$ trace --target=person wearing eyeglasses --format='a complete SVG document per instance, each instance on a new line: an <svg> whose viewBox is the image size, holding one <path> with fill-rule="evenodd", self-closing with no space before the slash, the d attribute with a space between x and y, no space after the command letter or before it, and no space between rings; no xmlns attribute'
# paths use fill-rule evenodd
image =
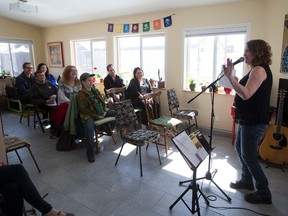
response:
<svg viewBox="0 0 288 216"><path fill-rule="evenodd" d="M35 80L33 74L33 65L29 62L25 62L23 65L23 71L20 75L16 77L16 83L17 93L22 104L27 104L31 102L30 99L30 91L32 86L35 82Z"/></svg>

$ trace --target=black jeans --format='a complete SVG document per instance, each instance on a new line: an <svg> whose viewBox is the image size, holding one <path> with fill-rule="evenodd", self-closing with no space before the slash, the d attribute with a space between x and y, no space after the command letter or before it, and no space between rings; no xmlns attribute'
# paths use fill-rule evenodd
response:
<svg viewBox="0 0 288 216"><path fill-rule="evenodd" d="M9 165L0 167L0 188L4 187L8 184L13 184L13 190L9 193L13 193L13 195L5 196L6 208L6 216L22 216L22 204L20 207L19 201L16 203L18 203L15 207L15 196L19 200L19 196L22 200L24 199L32 206L38 210L43 214L47 214L52 208L52 206L44 200L42 198L35 186L31 180L27 172L23 166L18 164L16 165ZM5 194L5 190L3 193Z"/></svg>

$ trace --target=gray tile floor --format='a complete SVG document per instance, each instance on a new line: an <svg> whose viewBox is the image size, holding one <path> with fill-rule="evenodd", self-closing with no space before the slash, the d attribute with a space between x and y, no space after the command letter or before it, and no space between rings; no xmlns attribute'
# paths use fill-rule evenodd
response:
<svg viewBox="0 0 288 216"><path fill-rule="evenodd" d="M104 149L100 154L96 155L95 163L88 163L85 153L85 148L81 147L69 152L60 152L56 150L56 140L49 139L49 130L44 135L39 128L28 127L25 119L19 124L19 116L5 111L2 115L5 134L20 136L32 142L32 150L42 171L40 175L26 149L20 150L24 165L42 195L49 194L45 199L58 209L73 212L78 216L183 216L191 214L181 200L169 211L169 207L186 188L188 184L180 186L178 181L192 179L192 172L171 142L169 144L169 157L165 157L164 149L160 147L162 165L159 165L155 147L151 144L148 151L142 151L143 161L143 177L140 177L139 166L139 157L135 153L135 147L126 144L117 166L113 166L122 143L118 135L117 140L117 145L114 145L110 137L105 137L101 139ZM231 215L236 216L257 215L256 212L274 216L287 215L288 207L288 172L283 172L280 168L271 167L267 168L262 164L268 178L273 197L273 205L254 205L245 202L243 197L248 191L236 191L229 188L229 183L239 178L239 166L230 137L213 135L213 151L210 172L217 170L213 181L233 200L229 203L224 195L211 181L203 180L197 181L201 190L209 200L210 206L205 203L203 196L199 198L201 215ZM208 158L200 166L197 172L197 177L203 177L208 170ZM192 193L190 189L183 199L191 206ZM10 163L19 163L15 153L11 152L9 156Z"/></svg>

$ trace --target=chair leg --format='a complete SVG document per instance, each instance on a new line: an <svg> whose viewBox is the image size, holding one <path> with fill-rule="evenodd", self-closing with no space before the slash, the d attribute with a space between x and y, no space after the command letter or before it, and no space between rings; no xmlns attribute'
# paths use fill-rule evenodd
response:
<svg viewBox="0 0 288 216"><path fill-rule="evenodd" d="M36 115L37 119L41 128L42 132L45 133L45 131L42 123L41 120L39 113L36 107L34 107L34 118L36 113ZM36 124L34 120L34 129Z"/></svg>
<svg viewBox="0 0 288 216"><path fill-rule="evenodd" d="M140 172L141 178L143 176L142 169L142 161L141 150L141 146L137 146L137 150L139 147L139 151L140 163Z"/></svg>
<svg viewBox="0 0 288 216"><path fill-rule="evenodd" d="M24 162L22 161L20 156L16 149L15 148L15 152L21 164Z"/></svg>
<svg viewBox="0 0 288 216"><path fill-rule="evenodd" d="M163 136L165 149L166 157L168 157L168 150L167 135L167 130L168 129L164 128L164 132Z"/></svg>
<svg viewBox="0 0 288 216"><path fill-rule="evenodd" d="M124 146L125 145L124 141L121 147L120 151L116 160L115 165L116 166L120 157L121 154Z"/></svg>
<svg viewBox="0 0 288 216"><path fill-rule="evenodd" d="M38 163L37 163L35 158L29 146L26 146L29 151L31 156L33 160L35 165L36 165L38 172L41 173L41 171L38 165Z"/></svg>
<svg viewBox="0 0 288 216"><path fill-rule="evenodd" d="M97 127L95 127L95 135L96 139L95 143L96 149L96 154L100 153L99 152L99 146L98 133Z"/></svg>
<svg viewBox="0 0 288 216"><path fill-rule="evenodd" d="M111 125L112 124L108 123L109 129L114 143L116 146L116 140L114 134L112 130Z"/></svg>
<svg viewBox="0 0 288 216"><path fill-rule="evenodd" d="M198 129L197 117L196 116L194 117L196 128Z"/></svg>
<svg viewBox="0 0 288 216"><path fill-rule="evenodd" d="M162 163L159 152L158 144L157 141L155 142L158 156L158 158L161 166Z"/></svg>

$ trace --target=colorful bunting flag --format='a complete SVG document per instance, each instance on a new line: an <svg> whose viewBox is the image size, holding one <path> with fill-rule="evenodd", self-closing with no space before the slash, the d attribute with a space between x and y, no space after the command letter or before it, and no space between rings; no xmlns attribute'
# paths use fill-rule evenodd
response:
<svg viewBox="0 0 288 216"><path fill-rule="evenodd" d="M132 33L138 33L139 29L139 24L132 24Z"/></svg>
<svg viewBox="0 0 288 216"><path fill-rule="evenodd" d="M161 22L159 18L158 20L154 20L153 23L153 28L154 30L158 30L161 29Z"/></svg>
<svg viewBox="0 0 288 216"><path fill-rule="evenodd" d="M130 31L130 24L124 24L123 27L123 32L125 33L129 33Z"/></svg>
<svg viewBox="0 0 288 216"><path fill-rule="evenodd" d="M167 27L171 26L172 24L172 17L171 16L167 16L169 17L165 17L163 20L164 22L164 26Z"/></svg>
<svg viewBox="0 0 288 216"><path fill-rule="evenodd" d="M109 32L124 33L129 33L131 27L131 32L134 33L138 33L139 31L139 25L138 23L130 24L116 24L108 23L108 27L107 31ZM172 26L172 15L176 15L174 14L171 15L163 18L164 28ZM158 30L162 28L162 19L158 19L153 21L153 30ZM152 23L152 21L150 21L146 22L142 23L143 27L142 31L145 32L149 32L150 30L150 22Z"/></svg>
<svg viewBox="0 0 288 216"><path fill-rule="evenodd" d="M122 24L115 24L114 27L114 32L119 33L123 32L122 31Z"/></svg>
<svg viewBox="0 0 288 216"><path fill-rule="evenodd" d="M108 32L113 32L114 25L110 23L108 23Z"/></svg>
<svg viewBox="0 0 288 216"><path fill-rule="evenodd" d="M143 23L143 32L147 32L150 31L150 22L147 22Z"/></svg>

